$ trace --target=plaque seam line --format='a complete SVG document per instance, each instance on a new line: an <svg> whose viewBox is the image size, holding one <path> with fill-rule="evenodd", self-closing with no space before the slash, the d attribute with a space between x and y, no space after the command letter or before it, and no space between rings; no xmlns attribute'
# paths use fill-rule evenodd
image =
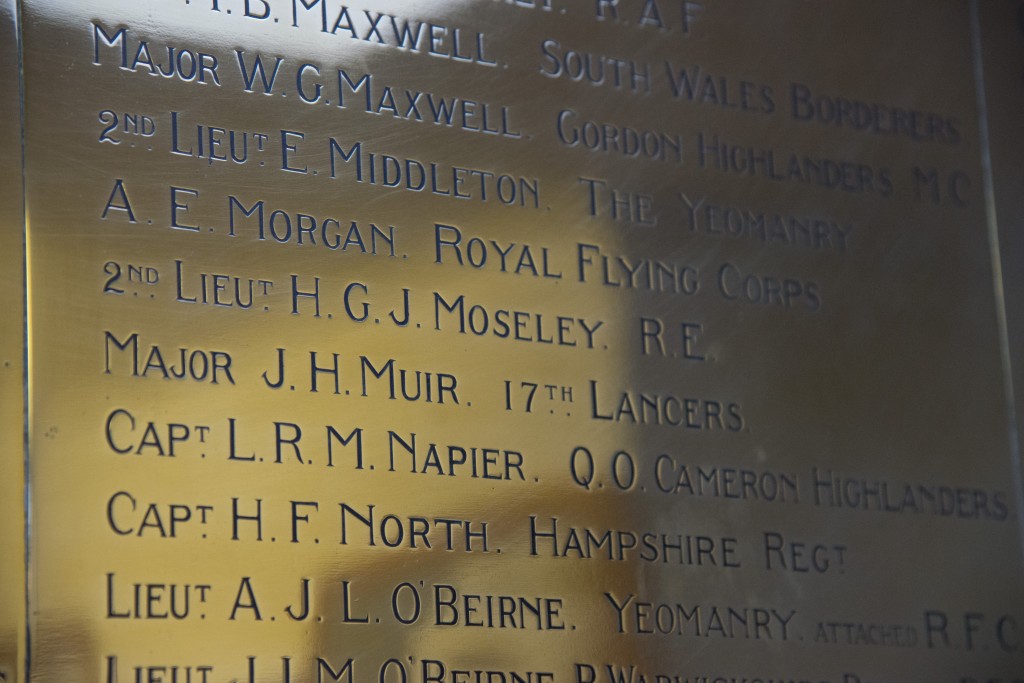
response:
<svg viewBox="0 0 1024 683"><path fill-rule="evenodd" d="M1001 363L1003 372L1003 386L1007 415L1009 444L1017 510L1019 547L1024 561L1024 478L1021 471L1022 466L1015 396L1012 377L1012 364L1009 344L1004 282L1001 259L990 145L990 139L978 0L970 0L971 48L975 85L981 169L982 175L985 219L992 273Z"/></svg>
<svg viewBox="0 0 1024 683"><path fill-rule="evenodd" d="M23 493L23 573L22 584L25 592L23 605L24 633L24 650L20 657L21 670L15 675L16 682L28 683L31 676L31 593L30 589L31 573L30 543L31 537L30 440L29 436L30 386L29 343L28 221L26 151L25 73L24 44L22 28L24 11L22 0L16 0L14 7L14 33L17 44L17 79L19 102L21 193L21 263L22 291L22 337L23 465L22 477Z"/></svg>

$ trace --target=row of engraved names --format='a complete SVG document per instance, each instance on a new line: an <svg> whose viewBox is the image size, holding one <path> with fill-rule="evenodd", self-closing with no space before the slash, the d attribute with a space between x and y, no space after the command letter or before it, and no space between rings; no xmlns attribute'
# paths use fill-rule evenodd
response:
<svg viewBox="0 0 1024 683"><path fill-rule="evenodd" d="M609 657L596 661L574 661L565 665L566 671L548 667L482 668L477 659L431 655L382 654L377 658L370 656L304 652L300 655L241 655L234 665L191 663L169 663L156 657L144 658L134 655L106 655L99 666L106 681L133 680L139 683L215 683L219 681L238 683L256 683L267 675L280 682L309 681L328 683L366 681L377 683L642 683L897 683L912 680L862 671L865 665L845 667L834 662L829 669L837 673L812 676L786 674L771 664L749 665L705 665L692 661L680 666L611 662ZM853 631L849 639L853 646L873 645L883 639L890 640L909 627L847 622L819 622L820 644L829 643L833 633ZM989 662L968 669L971 674L950 672L946 677L926 679L931 683L1023 683L1023 678L1007 678L984 672L994 666ZM973 653L981 649L976 636L969 630L971 646L961 648ZM944 630L932 625L930 633L938 643L943 637ZM923 654L952 649L952 645L924 648ZM943 611L926 612L934 619L946 618Z"/></svg>
<svg viewBox="0 0 1024 683"><path fill-rule="evenodd" d="M1006 491L952 484L867 477L816 465L805 472L699 462L696 458L662 451L648 453L596 443L567 446L562 454L540 453L522 446L449 439L419 431L311 424L280 420L253 426L251 421L233 417L202 423L149 418L145 411L119 407L109 410L103 421L104 452L129 458L203 460L281 467L311 466L338 472L385 473L441 482L476 482L489 488L499 483L514 486L547 485L550 471L554 468L556 484L594 493L604 491L644 496L817 506L840 510L933 516L970 520L1007 521L1011 499ZM110 526L120 533L174 537L179 524L191 529L204 526L213 505L138 501L132 494L120 493L109 499Z"/></svg>
<svg viewBox="0 0 1024 683"><path fill-rule="evenodd" d="M538 64L530 70L548 79L572 82L629 96L665 96L668 101L689 107L722 109L761 115L786 112L790 121L851 132L950 145L960 144L962 124L951 115L815 89L797 81L785 87L726 75L693 62L683 64L668 58L657 65L620 54L606 54L564 44L555 38L539 38L535 55ZM125 26L112 27L96 21L92 23L91 57L95 65L115 66L124 71L214 87L230 82L246 92L288 97L290 93L306 104L330 103L325 91L336 89L333 105L343 107L346 94L363 100L362 110L408 120L424 120L417 105L423 92L401 85L371 84L372 75L312 61L238 49L220 54L178 44L166 44ZM368 26L361 32L352 20L321 32L399 48L402 54L424 54L456 62L471 63L501 71L515 65L498 57L487 34L447 25L402 19L393 15L364 10L354 16ZM509 106L499 104L501 128L489 130L487 126L469 126L464 129L521 137L519 131L507 125ZM457 108L467 101L476 114L476 100L451 99ZM435 94L427 92L423 108L434 105Z"/></svg>
<svg viewBox="0 0 1024 683"><path fill-rule="evenodd" d="M109 146L121 146L192 159L204 166L219 164L235 167L247 166L311 177L317 176L375 187L379 190L400 190L440 198L496 204L500 206L547 211L549 191L543 191L541 177L508 168L476 168L469 162L435 158L436 154L425 151L415 157L367 141L368 131L352 135L326 134L284 128L255 130L224 121L194 118L175 110L163 114L106 107L97 113L97 142ZM665 160L681 163L693 156L693 168L707 176L845 193L852 196L914 201L923 205L969 206L978 190L969 173L961 168L945 169L931 162L912 163L904 169L873 165L863 160L803 152L797 148L769 147L744 142L741 138L702 130L670 134L590 121L570 108L557 113L554 138L564 147ZM581 200L588 215L644 227L656 227L662 210L655 205L656 192L642 185L615 187L606 179L578 175L585 191ZM462 126L482 130L488 126L486 115L479 124L470 123L471 114L445 109L448 127L461 120ZM660 170L658 184L668 182L669 173Z"/></svg>
<svg viewBox="0 0 1024 683"><path fill-rule="evenodd" d="M103 220L119 220L131 225L154 225L155 219L178 231L213 233L271 244L311 247L333 252L396 256L398 235L411 229L378 219L355 219L334 214L340 202L332 197L319 200L315 209L297 206L286 198L257 198L251 191L219 192L186 185L165 184L157 190L152 184L115 177L105 189L96 214ZM856 225L851 221L840 221L813 212L773 210L720 201L694 191L680 190L675 194L676 212L654 215L654 195L642 197L610 186L606 180L581 176L577 180L579 205L594 217L607 214L618 220L639 221L674 231L680 244L693 240L721 240L763 248L789 249L804 252L846 254L851 250ZM504 273L561 280L566 272L579 271L579 282L595 281L597 262L604 265L603 285L654 290L652 268L640 262L630 266L627 257L597 253L591 245L578 245L572 258L567 258L554 247L504 241L480 235L477 229L435 222L432 250L435 262L462 265ZM461 180L452 186L458 198L466 198ZM648 283L629 281L638 269ZM460 169L465 179L473 175L469 169ZM152 198L154 192L162 196L158 205Z"/></svg>
<svg viewBox="0 0 1024 683"><path fill-rule="evenodd" d="M691 663L677 668L659 668L649 663L572 662L572 674L544 668L476 668L477 664L463 661L459 658L439 658L435 656L396 655L376 660L361 656L334 656L325 653L304 655L256 656L239 657L236 666L205 664L156 664L135 656L111 655L104 657L101 668L106 681L117 681L119 676L142 683L163 683L168 680L178 683L214 683L221 680L236 683L257 683L259 676L272 672L281 683L291 683L298 680L320 683L354 683L358 680L379 683L553 683L557 680L578 683L890 683L909 680L859 671L851 672L848 667L834 675L788 675L767 664L755 668L735 666L728 669ZM1024 683L1024 678L1002 678L972 670L972 675L950 673L946 678L929 678L930 683ZM889 627L850 623L837 626L879 630ZM827 634L834 624L822 622ZM858 637L858 642L871 639Z"/></svg>
<svg viewBox="0 0 1024 683"><path fill-rule="evenodd" d="M683 293L691 306L665 315L636 311L622 319L606 319L614 301L592 301L588 307L604 311L587 313L570 301L559 297L548 304L504 301L510 293L461 293L443 285L425 291L398 283L378 284L379 275L338 277L294 273L278 276L269 268L260 268L260 275L242 274L238 266L221 269L194 265L198 259L175 259L166 265L149 257L106 261L97 270L99 291L116 300L130 300L244 313L269 313L276 311L332 323L385 325L390 328L455 333L472 337L592 351L607 351L617 338L639 356L697 362L709 362L708 348L716 342L714 332L709 333L703 318L716 312L703 308L713 301L748 312L793 311L818 312L822 306L822 291L815 281L752 272L729 260L713 268L713 277L702 277L700 268L638 258L630 269L625 258L611 259L596 245L580 244L580 277L609 285L609 266L616 267L613 286L623 291L630 285Z"/></svg>
<svg viewBox="0 0 1024 683"><path fill-rule="evenodd" d="M906 649L1017 652L1023 646L1020 619L1010 612L958 611L932 607L910 617L888 621L866 621L815 617L784 601L721 602L704 598L642 594L619 590L594 590L592 597L501 593L497 594L460 584L412 578L387 583L362 577L324 579L298 575L288 582L251 575L214 583L138 581L122 572L109 572L103 577L104 617L108 620L199 622L208 618L239 623L308 623L375 632L407 626L499 630L505 632L573 632L578 623L603 628L616 636L800 643Z"/></svg>

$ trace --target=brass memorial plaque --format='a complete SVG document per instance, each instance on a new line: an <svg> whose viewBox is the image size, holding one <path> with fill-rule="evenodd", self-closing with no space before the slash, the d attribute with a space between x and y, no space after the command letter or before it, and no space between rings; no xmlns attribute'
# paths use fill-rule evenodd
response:
<svg viewBox="0 0 1024 683"><path fill-rule="evenodd" d="M1024 681L1024 590L1020 462L1013 378L1019 312L1020 252L1000 251L995 239L1020 243L995 209L1020 216L1018 141L1013 141L1021 84L1022 4L953 1L511 0L432 2L305 0L23 0L4 28L20 34L21 72L9 38L2 84L10 102L23 88L24 220L18 142L6 146L5 267L5 324L16 330L26 298L27 538L22 556L19 363L5 367L5 548L12 548L0 675L8 681L115 683L1007 683ZM5 361L22 353L16 332L5 335Z"/></svg>

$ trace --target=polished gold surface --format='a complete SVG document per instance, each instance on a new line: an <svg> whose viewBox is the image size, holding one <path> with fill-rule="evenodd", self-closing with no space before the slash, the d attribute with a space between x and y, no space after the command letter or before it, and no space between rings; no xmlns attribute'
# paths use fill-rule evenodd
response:
<svg viewBox="0 0 1024 683"><path fill-rule="evenodd" d="M63 2L23 1L28 227L31 679L41 681L180 683L347 680L392 683L682 683L689 681L1014 681L1024 669L1024 586L1021 581L1020 494L989 242L970 15L967 2L833 2L822 12L802 2L372 2L253 0Z"/></svg>

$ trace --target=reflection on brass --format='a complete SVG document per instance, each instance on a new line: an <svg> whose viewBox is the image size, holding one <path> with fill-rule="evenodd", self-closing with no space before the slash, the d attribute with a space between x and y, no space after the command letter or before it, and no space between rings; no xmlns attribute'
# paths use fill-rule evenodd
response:
<svg viewBox="0 0 1024 683"><path fill-rule="evenodd" d="M992 268L969 8L964 2L831 2L826 14L799 2L535 1L341 4L332 0L108 0L90 5L30 0L22 2L27 216L31 679L133 682L379 681L383 683L680 683L698 681L1010 681L1024 670L1024 597L1017 453Z"/></svg>

